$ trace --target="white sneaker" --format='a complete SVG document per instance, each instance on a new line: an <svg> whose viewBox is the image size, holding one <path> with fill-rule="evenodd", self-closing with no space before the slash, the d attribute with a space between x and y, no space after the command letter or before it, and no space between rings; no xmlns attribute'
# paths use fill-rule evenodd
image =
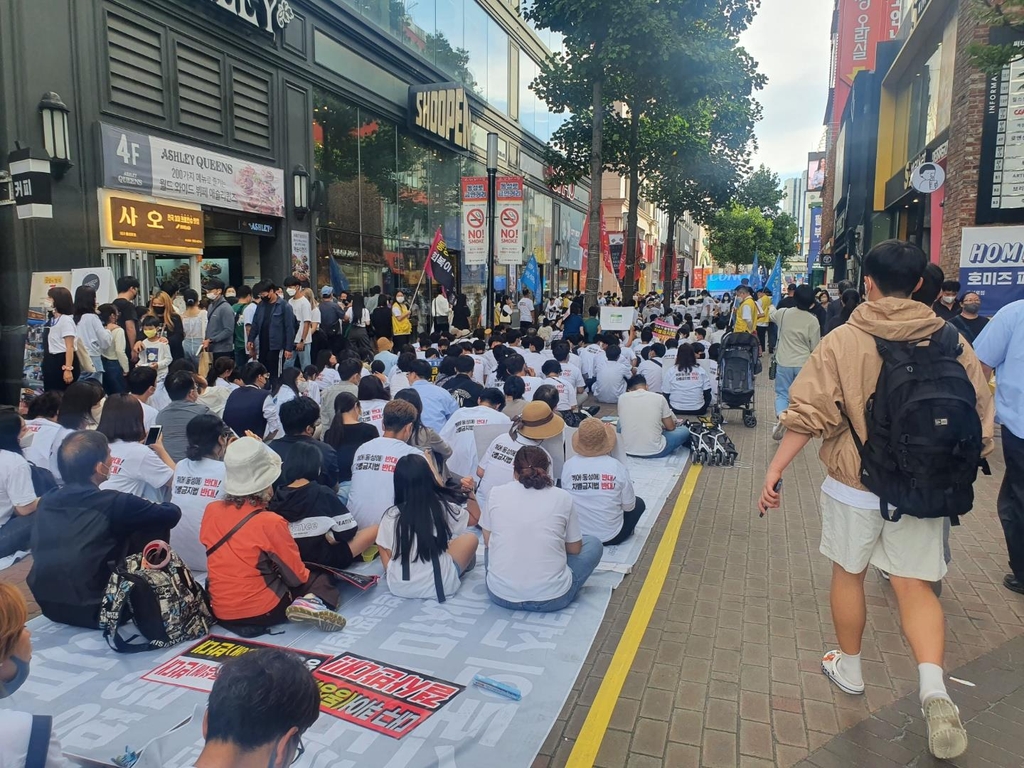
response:
<svg viewBox="0 0 1024 768"><path fill-rule="evenodd" d="M929 752L935 757L942 760L953 759L960 756L966 751L968 744L967 732L962 724L958 709L948 697L936 696L927 700L921 708L927 727Z"/></svg>
<svg viewBox="0 0 1024 768"><path fill-rule="evenodd" d="M865 687L863 683L855 684L845 679L841 674L839 670L839 662L842 656L841 650L833 650L825 654L822 660L822 671L836 686L846 693L853 695L860 695L864 693Z"/></svg>
<svg viewBox="0 0 1024 768"><path fill-rule="evenodd" d="M776 441L781 441L786 431L786 427L780 422L778 422L773 426L772 433L772 439Z"/></svg>

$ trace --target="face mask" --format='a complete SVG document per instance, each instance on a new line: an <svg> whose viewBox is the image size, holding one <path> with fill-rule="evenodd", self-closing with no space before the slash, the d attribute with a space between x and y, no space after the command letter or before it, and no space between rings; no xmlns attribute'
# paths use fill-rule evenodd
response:
<svg viewBox="0 0 1024 768"><path fill-rule="evenodd" d="M101 477L105 480L110 478L111 472L110 466L104 463L99 466L103 469L99 473Z"/></svg>
<svg viewBox="0 0 1024 768"><path fill-rule="evenodd" d="M399 303L404 303L405 297L403 296L396 296L396 302Z"/></svg>
<svg viewBox="0 0 1024 768"><path fill-rule="evenodd" d="M298 291L294 288L287 288L287 293L290 297L294 297Z"/></svg>
<svg viewBox="0 0 1024 768"><path fill-rule="evenodd" d="M153 304L152 309L155 313L163 313L163 312L165 308L163 305L154 305Z"/></svg>
<svg viewBox="0 0 1024 768"><path fill-rule="evenodd" d="M232 293L228 293L227 295L226 293L226 299L233 302L237 298L236 294Z"/></svg>
<svg viewBox="0 0 1024 768"><path fill-rule="evenodd" d="M103 408L103 403L102 401L91 409L91 417L94 422L98 423L101 417Z"/></svg>
<svg viewBox="0 0 1024 768"><path fill-rule="evenodd" d="M30 662L22 660L15 656L9 658L14 665L16 670L15 675L10 681L4 682L0 682L0 699L7 698L16 692L28 678L30 667Z"/></svg>
<svg viewBox="0 0 1024 768"><path fill-rule="evenodd" d="M981 305L974 303L964 304L962 306L964 312L971 314L975 314L979 312Z"/></svg>
<svg viewBox="0 0 1024 768"><path fill-rule="evenodd" d="M941 299L942 303L948 305L952 305L955 300L955 296L943 296Z"/></svg>
<svg viewBox="0 0 1024 768"><path fill-rule="evenodd" d="M299 393L304 395L308 393L309 389L309 384L307 381L297 382L297 388L298 386Z"/></svg>
<svg viewBox="0 0 1024 768"><path fill-rule="evenodd" d="M214 301L218 298L218 294L214 292L209 292L205 295L210 301Z"/></svg>
<svg viewBox="0 0 1024 768"><path fill-rule="evenodd" d="M157 329L149 328L143 330L145 336L150 339L154 338L157 334Z"/></svg>
<svg viewBox="0 0 1024 768"><path fill-rule="evenodd" d="M48 311L52 311L54 307L54 303L52 299L46 298L43 302L43 307Z"/></svg>

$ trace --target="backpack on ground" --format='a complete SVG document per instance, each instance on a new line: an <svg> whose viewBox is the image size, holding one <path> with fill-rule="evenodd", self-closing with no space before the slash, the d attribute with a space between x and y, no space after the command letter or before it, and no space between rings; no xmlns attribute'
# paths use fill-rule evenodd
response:
<svg viewBox="0 0 1024 768"><path fill-rule="evenodd" d="M34 492L37 497L41 497L49 491L57 488L58 486L53 473L48 469L38 466L31 462L29 462Z"/></svg>
<svg viewBox="0 0 1024 768"><path fill-rule="evenodd" d="M867 438L862 442L850 422L851 433L861 457L861 483L880 498L880 512L885 521L897 522L903 514L919 518L951 518L952 525L959 525L959 517L969 512L974 504L973 484L981 467L988 473L987 463L982 460L982 425L976 409L977 393L966 371L958 359L963 350L957 330L948 323L928 339L900 342L873 337L883 364L874 393L866 403Z"/></svg>
<svg viewBox="0 0 1024 768"><path fill-rule="evenodd" d="M170 550L167 563L159 569L147 567L142 554L130 555L112 571L100 609L100 629L111 648L117 652L130 653L166 648L185 641L198 639L208 634L213 622L204 591L178 556ZM136 633L126 638L119 631L129 624L134 624Z"/></svg>

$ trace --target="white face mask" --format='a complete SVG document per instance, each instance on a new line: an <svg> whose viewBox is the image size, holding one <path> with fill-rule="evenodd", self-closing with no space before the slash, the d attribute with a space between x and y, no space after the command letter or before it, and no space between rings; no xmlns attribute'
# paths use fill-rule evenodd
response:
<svg viewBox="0 0 1024 768"><path fill-rule="evenodd" d="M941 299L942 303L948 305L952 305L955 301L955 296L943 296Z"/></svg>
<svg viewBox="0 0 1024 768"><path fill-rule="evenodd" d="M401 296L396 296L396 302L402 304L400 303L404 303L405 297L400 295Z"/></svg>
<svg viewBox="0 0 1024 768"><path fill-rule="evenodd" d="M43 308L48 311L52 311L54 307L54 303L52 299L47 298L43 300Z"/></svg>
<svg viewBox="0 0 1024 768"><path fill-rule="evenodd" d="M209 292L205 295L210 301L214 301L218 298L219 294L215 292Z"/></svg>
<svg viewBox="0 0 1024 768"><path fill-rule="evenodd" d="M297 289L293 288L287 288L287 293L290 297L294 297L297 293Z"/></svg>

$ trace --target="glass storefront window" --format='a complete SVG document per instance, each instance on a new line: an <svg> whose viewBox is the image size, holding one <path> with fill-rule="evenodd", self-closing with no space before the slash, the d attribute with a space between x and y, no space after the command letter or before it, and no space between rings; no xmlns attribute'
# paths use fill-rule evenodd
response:
<svg viewBox="0 0 1024 768"><path fill-rule="evenodd" d="M466 5L464 12L465 49L468 55L467 70L468 79L464 83L487 100L488 72L488 43L487 38L489 17L484 9L475 2L469 1Z"/></svg>
<svg viewBox="0 0 1024 768"><path fill-rule="evenodd" d="M536 62L522 51L519 58L519 121L523 128L537 136L536 119L538 98L530 86L539 74L539 68Z"/></svg>
<svg viewBox="0 0 1024 768"><path fill-rule="evenodd" d="M493 20L488 17L487 50L487 92L485 97L489 104L502 113L507 114L509 108L508 87L509 73L508 69L509 53L509 38L507 33Z"/></svg>

